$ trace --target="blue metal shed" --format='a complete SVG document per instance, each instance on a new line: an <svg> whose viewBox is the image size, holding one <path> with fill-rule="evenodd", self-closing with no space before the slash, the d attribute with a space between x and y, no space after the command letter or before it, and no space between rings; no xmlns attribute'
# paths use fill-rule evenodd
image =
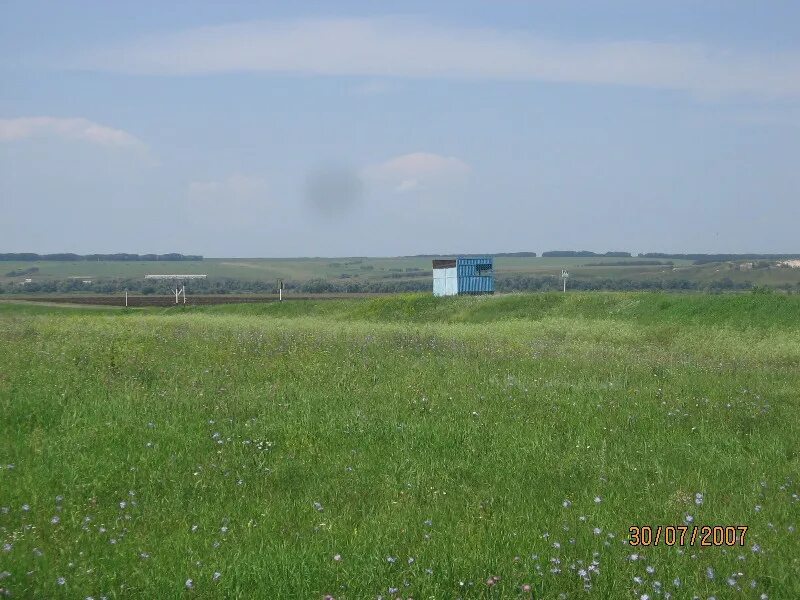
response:
<svg viewBox="0 0 800 600"><path fill-rule="evenodd" d="M433 291L436 296L463 294L494 294L493 263L493 257L459 257L455 259L433 261Z"/></svg>

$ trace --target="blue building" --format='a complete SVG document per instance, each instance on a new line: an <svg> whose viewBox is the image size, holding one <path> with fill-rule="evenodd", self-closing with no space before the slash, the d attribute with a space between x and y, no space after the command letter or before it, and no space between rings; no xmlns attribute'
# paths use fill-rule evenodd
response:
<svg viewBox="0 0 800 600"><path fill-rule="evenodd" d="M443 296L473 294L494 294L493 257L459 257L454 259L433 260L433 296Z"/></svg>

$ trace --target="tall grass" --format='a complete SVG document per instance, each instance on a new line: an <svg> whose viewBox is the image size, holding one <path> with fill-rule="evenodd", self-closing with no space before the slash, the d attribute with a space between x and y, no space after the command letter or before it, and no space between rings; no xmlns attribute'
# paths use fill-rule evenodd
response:
<svg viewBox="0 0 800 600"><path fill-rule="evenodd" d="M16 597L175 598L181 597L340 598L534 598L749 597L791 598L800 595L798 520L800 322L794 298L675 297L642 294L566 295L441 299L411 296L375 300L151 311L39 312L0 307L0 584ZM698 525L749 525L744 546L731 548L657 547L636 550L625 543L630 525L682 524L691 518Z"/></svg>

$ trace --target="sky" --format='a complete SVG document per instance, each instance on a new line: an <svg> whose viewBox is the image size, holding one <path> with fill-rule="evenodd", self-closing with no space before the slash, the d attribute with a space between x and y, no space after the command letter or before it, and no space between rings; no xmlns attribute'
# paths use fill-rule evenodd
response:
<svg viewBox="0 0 800 600"><path fill-rule="evenodd" d="M216 257L355 256L574 250L649 252L800 252L800 2L721 0L544 0L213 2L0 1L0 252L181 252Z"/></svg>

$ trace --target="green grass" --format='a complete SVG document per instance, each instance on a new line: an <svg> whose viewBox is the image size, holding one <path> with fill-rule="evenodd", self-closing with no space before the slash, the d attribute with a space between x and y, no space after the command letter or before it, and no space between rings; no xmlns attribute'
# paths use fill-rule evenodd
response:
<svg viewBox="0 0 800 600"><path fill-rule="evenodd" d="M800 482L800 303L792 296L672 296L660 294L545 294L445 299L414 295L363 300L146 310L91 310L0 304L0 508L0 572L9 572L0 582L14 597L239 598L497 598L638 598L658 583L675 598L800 597ZM631 525L682 524L689 514L698 525L748 525L744 548L657 547L634 549L624 543ZM580 576L596 560L599 573Z"/></svg>
<svg viewBox="0 0 800 600"><path fill-rule="evenodd" d="M96 279L142 278L147 274L181 273L196 274L207 274L214 279L226 278L274 282L279 278L295 281L305 281L315 278L336 278L343 273L361 279L384 279L389 276L412 275L407 269L431 270L430 257L413 257L357 258L210 258L200 261L162 262L134 261L77 261L0 262L0 282L19 281L24 277L8 278L5 273L37 267L40 271L24 276L37 280L61 280L71 277ZM580 277L625 277L669 276L671 266L636 265L643 259L610 259L601 257L573 258L497 257L496 268L499 274L549 275L558 276L562 268L567 268ZM631 267L583 267L590 264L609 260L630 262ZM690 262L678 260L674 263L687 265L692 269Z"/></svg>

